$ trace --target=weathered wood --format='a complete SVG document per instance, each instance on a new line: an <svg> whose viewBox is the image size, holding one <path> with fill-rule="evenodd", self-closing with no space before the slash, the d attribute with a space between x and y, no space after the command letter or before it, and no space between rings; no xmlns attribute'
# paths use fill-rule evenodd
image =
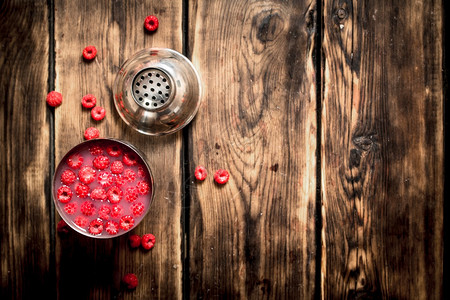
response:
<svg viewBox="0 0 450 300"><path fill-rule="evenodd" d="M182 45L182 0L156 3L149 2L117 1L56 1L55 7L56 71L56 86L65 96L66 102L56 113L56 161L58 162L71 147L82 141L85 128L92 126L99 128L102 137L111 137L123 139L131 143L146 154L154 175L157 189L151 212L133 232L140 234L150 232L156 235L157 244L150 252L140 251L132 251L127 244L127 235L108 241L102 241L86 238L74 232L67 238L58 238L56 246L59 297L63 299L76 296L81 299L94 298L180 298L182 291L181 236L181 180L182 142L181 133L161 138L146 137L127 127L116 112L112 99L112 86L115 75L122 63L135 52L148 47L166 47L181 51ZM92 121L88 110L83 110L80 102L83 95L88 93L96 94L98 105L105 106L107 113L106 118L100 122ZM140 281L138 288L132 293L124 292L120 285L120 281L123 275L129 272L136 273ZM154 14L159 18L160 27L153 35L144 31L143 22L148 14ZM81 56L83 48L88 45L95 45L98 51L97 59L90 63L86 63ZM74 282L83 282L75 288Z"/></svg>
<svg viewBox="0 0 450 300"><path fill-rule="evenodd" d="M394 2L376 1L324 1L323 13L324 24L323 57L322 148L321 155L322 171L323 233L322 287L324 299L348 298L440 299L442 295L443 227L443 135L442 56L442 18L441 1L398 1Z"/></svg>
<svg viewBox="0 0 450 300"><path fill-rule="evenodd" d="M189 49L194 64L201 74L204 91L203 101L189 134L189 158L191 174L197 165L204 165L210 174L205 182L199 183L192 177L190 208L190 298L204 298L225 297L257 299L263 297L273 298L308 299L313 298L315 283L315 209L316 93L314 61L312 56L315 45L316 15L315 1L288 3L284 1L191 1L189 8ZM213 182L213 173L220 168L228 169L232 177L226 185L219 186Z"/></svg>
<svg viewBox="0 0 450 300"><path fill-rule="evenodd" d="M51 281L52 277L50 258L51 245L50 224L50 196L49 129L52 109L46 105L48 70L48 13L46 1L2 1L0 5L0 74L0 121L2 133L0 137L0 188L0 233L1 299L32 299L36 294L37 289L44 298L52 298L55 291Z"/></svg>

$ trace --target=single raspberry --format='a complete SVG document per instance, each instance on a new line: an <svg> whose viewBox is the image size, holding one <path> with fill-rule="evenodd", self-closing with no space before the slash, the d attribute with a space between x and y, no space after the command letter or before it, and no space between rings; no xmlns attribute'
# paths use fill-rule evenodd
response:
<svg viewBox="0 0 450 300"><path fill-rule="evenodd" d="M119 224L117 222L113 221L108 221L105 226L105 230L111 235L114 235L118 233L119 229Z"/></svg>
<svg viewBox="0 0 450 300"><path fill-rule="evenodd" d="M127 201L131 203L135 201L138 197L139 196L139 192L137 188L133 186L134 187L129 187L125 190L125 194L124 196Z"/></svg>
<svg viewBox="0 0 450 300"><path fill-rule="evenodd" d="M132 182L136 179L136 174L133 170L129 169L126 169L123 173L124 178L129 182L131 183Z"/></svg>
<svg viewBox="0 0 450 300"><path fill-rule="evenodd" d="M111 214L110 212L111 217L116 218L118 218L122 216L123 214L123 208L119 204L115 204L111 206Z"/></svg>
<svg viewBox="0 0 450 300"><path fill-rule="evenodd" d="M137 188L140 194L143 195L147 195L150 191L150 187L148 182L146 181L139 181L137 184Z"/></svg>
<svg viewBox="0 0 450 300"><path fill-rule="evenodd" d="M66 185L69 185L75 182L77 178L76 174L71 170L70 169L66 169L61 175L61 182Z"/></svg>
<svg viewBox="0 0 450 300"><path fill-rule="evenodd" d="M88 229L90 234L96 235L100 234L103 230L103 221L100 219L95 219L90 222L89 227Z"/></svg>
<svg viewBox="0 0 450 300"><path fill-rule="evenodd" d="M149 32L153 32L157 30L159 23L159 22L156 16L150 15L148 16L147 16L144 22L144 25L145 29L149 31Z"/></svg>
<svg viewBox="0 0 450 300"><path fill-rule="evenodd" d="M86 185L81 183L77 183L75 187L75 191L78 197L80 198L84 198L88 196L90 190L89 186Z"/></svg>
<svg viewBox="0 0 450 300"><path fill-rule="evenodd" d="M124 284L125 284L128 289L135 289L138 285L138 279L136 275L131 273L129 273L124 276L122 280Z"/></svg>
<svg viewBox="0 0 450 300"><path fill-rule="evenodd" d="M205 168L206 167L201 166L197 166L194 174L196 179L201 181L205 180L207 176L207 172Z"/></svg>
<svg viewBox="0 0 450 300"><path fill-rule="evenodd" d="M84 216L82 215L77 216L74 220L74 223L79 226L79 227L84 228L86 227L88 223L88 219Z"/></svg>
<svg viewBox="0 0 450 300"><path fill-rule="evenodd" d="M106 111L103 107L99 106L95 106L97 107L92 108L91 113L92 118L97 121L98 121L102 120L105 116L106 115Z"/></svg>
<svg viewBox="0 0 450 300"><path fill-rule="evenodd" d="M70 228L67 223L63 220L60 220L57 225L57 232L61 234L68 234L69 232L69 228Z"/></svg>
<svg viewBox="0 0 450 300"><path fill-rule="evenodd" d="M128 153L124 153L122 160L125 165L129 166L133 166L137 164L137 159L136 154L129 152Z"/></svg>
<svg viewBox="0 0 450 300"><path fill-rule="evenodd" d="M46 101L49 106L56 107L60 106L62 102L63 98L61 93L54 91L52 91L47 94L47 96Z"/></svg>
<svg viewBox="0 0 450 300"><path fill-rule="evenodd" d="M123 175L119 174L115 177L115 184L120 187L124 185L126 183L126 179Z"/></svg>
<svg viewBox="0 0 450 300"><path fill-rule="evenodd" d="M88 184L92 183L95 180L96 176L96 172L92 167L88 166L83 166L78 173L79 180L83 183Z"/></svg>
<svg viewBox="0 0 450 300"><path fill-rule="evenodd" d="M58 189L57 194L57 199L62 203L67 203L72 199L73 193L69 186L62 186Z"/></svg>
<svg viewBox="0 0 450 300"><path fill-rule="evenodd" d="M95 157L93 161L93 166L98 169L102 170L106 169L109 165L110 162L108 157L103 155L101 155L96 157Z"/></svg>
<svg viewBox="0 0 450 300"><path fill-rule="evenodd" d="M123 165L121 161L115 161L111 163L110 169L113 174L121 174L124 170L124 169Z"/></svg>
<svg viewBox="0 0 450 300"><path fill-rule="evenodd" d="M81 103L84 108L93 108L96 104L97 99L96 98L95 96L91 94L86 94L88 95L83 96Z"/></svg>
<svg viewBox="0 0 450 300"><path fill-rule="evenodd" d="M91 45L86 47L85 47L83 51L83 57L84 59L89 61L94 59L96 57L97 51L96 47Z"/></svg>
<svg viewBox="0 0 450 300"><path fill-rule="evenodd" d="M101 205L98 211L98 215L101 219L106 220L108 220L111 212L109 205L105 204L103 205Z"/></svg>
<svg viewBox="0 0 450 300"><path fill-rule="evenodd" d="M227 170L220 169L216 171L214 175L214 180L219 184L224 184L229 180L229 176L230 176Z"/></svg>
<svg viewBox="0 0 450 300"><path fill-rule="evenodd" d="M142 178L146 178L147 177L146 172L144 168L145 167L139 166L138 169L138 173L137 171L138 177Z"/></svg>
<svg viewBox="0 0 450 300"><path fill-rule="evenodd" d="M84 135L85 139L88 140L94 139L99 137L99 130L97 128L93 127L90 127L85 130Z"/></svg>
<svg viewBox="0 0 450 300"><path fill-rule="evenodd" d="M139 235L133 234L135 235L130 235L129 238L129 243L131 248L138 248L140 246L141 242L141 237Z"/></svg>
<svg viewBox="0 0 450 300"><path fill-rule="evenodd" d="M77 204L73 202L72 202L65 204L64 209L64 210L67 214L72 215L76 212L77 206Z"/></svg>
<svg viewBox="0 0 450 300"><path fill-rule="evenodd" d="M119 157L122 153L120 146L116 145L109 145L106 149L107 153L112 157Z"/></svg>
<svg viewBox="0 0 450 300"><path fill-rule="evenodd" d="M133 217L129 215L124 215L126 216L121 217L119 224L119 227L124 230L128 230L132 228L135 222Z"/></svg>
<svg viewBox="0 0 450 300"><path fill-rule="evenodd" d="M132 214L135 216L141 216L144 212L145 207L143 203L140 202L132 204L130 208L131 208Z"/></svg>
<svg viewBox="0 0 450 300"><path fill-rule="evenodd" d="M114 186L110 188L107 193L107 197L110 202L111 203L115 204L120 202L122 198L123 194L122 190L118 187L116 186Z"/></svg>
<svg viewBox="0 0 450 300"><path fill-rule="evenodd" d="M144 249L149 250L154 247L155 242L156 240L154 235L152 234L144 234L142 237L141 244Z"/></svg>
<svg viewBox="0 0 450 300"><path fill-rule="evenodd" d="M101 146L97 145L93 145L89 147L89 151L92 155L96 156L104 154L103 153L103 148Z"/></svg>
<svg viewBox="0 0 450 300"><path fill-rule="evenodd" d="M88 200L88 201L83 202L80 209L83 214L87 216L90 216L94 214L95 212L95 207L93 203L93 202Z"/></svg>
<svg viewBox="0 0 450 300"><path fill-rule="evenodd" d="M70 156L67 161L68 166L74 169L77 169L81 167L84 161L84 158L79 154L74 154Z"/></svg>
<svg viewBox="0 0 450 300"><path fill-rule="evenodd" d="M107 194L105 190L101 187L98 187L91 191L91 193L90 196L92 200L103 201L107 199Z"/></svg>
<svg viewBox="0 0 450 300"><path fill-rule="evenodd" d="M102 187L108 187L112 185L114 181L114 177L113 176L110 172L104 171L105 172L100 172L97 179L98 179L98 181Z"/></svg>

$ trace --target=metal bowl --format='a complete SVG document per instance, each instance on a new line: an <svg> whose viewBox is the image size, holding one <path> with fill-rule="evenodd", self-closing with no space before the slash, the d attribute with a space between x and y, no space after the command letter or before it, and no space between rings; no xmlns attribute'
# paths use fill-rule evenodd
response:
<svg viewBox="0 0 450 300"><path fill-rule="evenodd" d="M199 76L193 65L186 57L174 50L163 48L151 48L140 51L127 60L122 66L116 76L113 88L114 102L117 110L124 122L139 132L148 135L158 136L173 133L183 128L193 119L199 108L201 97L201 86Z"/></svg>

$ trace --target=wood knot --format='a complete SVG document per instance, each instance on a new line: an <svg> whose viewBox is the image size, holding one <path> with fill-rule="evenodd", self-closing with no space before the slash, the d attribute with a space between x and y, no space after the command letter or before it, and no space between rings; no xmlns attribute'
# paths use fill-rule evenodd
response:
<svg viewBox="0 0 450 300"><path fill-rule="evenodd" d="M373 150L377 150L378 146L377 145L377 139L376 134L370 134L368 135L357 136L352 139L352 140L355 146L359 149L365 151Z"/></svg>
<svg viewBox="0 0 450 300"><path fill-rule="evenodd" d="M283 28L283 21L281 17L280 17L278 13L270 13L263 17L261 21L257 21L262 16L255 16L253 22L256 26L257 23L257 31L256 35L257 39L264 43L274 41L281 32Z"/></svg>

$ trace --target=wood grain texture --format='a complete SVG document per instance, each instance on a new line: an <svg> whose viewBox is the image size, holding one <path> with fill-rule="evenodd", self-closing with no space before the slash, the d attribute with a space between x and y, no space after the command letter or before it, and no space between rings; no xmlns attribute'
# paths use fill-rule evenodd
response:
<svg viewBox="0 0 450 300"><path fill-rule="evenodd" d="M144 220L133 232L139 234L150 232L156 235L157 244L150 252L132 251L127 244L127 235L108 241L101 241L83 237L74 232L67 238L58 238L56 246L59 298L76 297L81 299L94 298L181 298L182 286L181 241L182 235L180 221L181 217L182 143L181 133L166 137L154 138L142 135L127 127L116 112L112 99L112 86L115 75L124 61L137 51L150 47L166 47L181 51L182 45L182 0L156 3L152 1L86 1L56 1L55 6L56 73L56 88L62 92L65 98L65 104L57 110L56 121L56 163L73 146L82 141L85 128L92 126L99 128L102 137L120 138L129 142L145 153L152 168L157 189L151 211ZM99 105L104 106L107 112L106 118L100 122L92 121L88 110L83 110L81 106L81 97L89 93L96 95ZM124 292L120 285L120 281L123 275L130 272L135 273L140 281L139 287L131 293ZM144 31L143 24L145 17L150 14L157 15L161 24L158 31L150 35ZM90 63L84 62L81 55L83 48L88 45L95 45L98 51L97 59ZM77 289L73 289L73 283L78 282L80 277L84 278L83 283Z"/></svg>
<svg viewBox="0 0 450 300"><path fill-rule="evenodd" d="M55 290L50 282L52 278L50 270L50 206L49 127L51 108L46 105L48 66L48 18L46 1L1 1L0 6L0 73L0 122L1 126L0 143L0 166L1 190L0 194L1 280L1 299L21 299L34 298L36 290L40 289L44 298L51 298Z"/></svg>
<svg viewBox="0 0 450 300"><path fill-rule="evenodd" d="M323 295L326 299L349 298L440 299L442 295L443 227L443 133L442 58L442 10L440 1L325 1L323 7L324 30L323 50L322 155L323 239L322 283Z"/></svg>
<svg viewBox="0 0 450 300"><path fill-rule="evenodd" d="M314 294L315 263L314 216L315 210L316 92L313 54L316 20L315 1L289 3L282 1L191 1L189 9L189 46L193 62L201 74L204 90L203 102L190 130L190 168L192 172L198 164L205 166L209 173L207 180L201 183L192 182L190 208L190 298L206 298L225 297L238 299L281 298L311 299ZM224 187L213 183L213 173L220 168L227 169L232 176Z"/></svg>

